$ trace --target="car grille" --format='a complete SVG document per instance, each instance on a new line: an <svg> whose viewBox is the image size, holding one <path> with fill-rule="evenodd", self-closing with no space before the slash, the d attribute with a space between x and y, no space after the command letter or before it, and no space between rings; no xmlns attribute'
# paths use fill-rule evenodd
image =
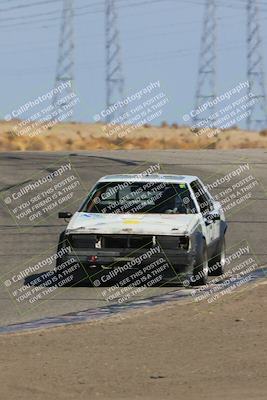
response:
<svg viewBox="0 0 267 400"><path fill-rule="evenodd" d="M70 235L68 239L72 247L78 249L105 248L109 249L120 248L131 248L136 249L144 247L145 248L150 248L153 244L153 236L147 235L140 236L138 235L100 235L80 234L75 235Z"/></svg>
<svg viewBox="0 0 267 400"><path fill-rule="evenodd" d="M109 249L113 249L126 248L133 249L150 248L158 244L160 245L162 249L188 249L189 241L188 237L183 236L179 237L169 236L163 236L141 235L105 235L77 234L73 234L68 237L71 247L75 249L90 249L94 248Z"/></svg>
<svg viewBox="0 0 267 400"><path fill-rule="evenodd" d="M107 248L133 248L137 249L142 247L143 248L150 248L153 244L153 236L149 236L129 235L114 235L110 236L106 235L102 237L102 247Z"/></svg>

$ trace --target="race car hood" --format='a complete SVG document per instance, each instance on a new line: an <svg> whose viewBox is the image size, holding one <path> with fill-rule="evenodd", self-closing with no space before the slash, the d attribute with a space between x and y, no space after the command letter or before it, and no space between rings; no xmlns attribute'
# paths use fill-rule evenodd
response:
<svg viewBox="0 0 267 400"><path fill-rule="evenodd" d="M165 235L169 235L190 234L199 223L199 218L198 214L192 214L188 215L184 214L141 214L137 215L129 214L111 214L89 213L76 212L71 219L67 228L66 233L85 233L108 234L142 234Z"/></svg>

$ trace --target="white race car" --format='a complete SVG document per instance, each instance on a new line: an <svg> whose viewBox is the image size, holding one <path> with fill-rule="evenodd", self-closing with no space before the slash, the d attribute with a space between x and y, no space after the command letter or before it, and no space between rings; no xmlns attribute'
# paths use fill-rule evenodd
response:
<svg viewBox="0 0 267 400"><path fill-rule="evenodd" d="M127 174L129 175L112 175L101 178L92 189L78 211L73 214L66 212L59 213L59 218L70 219L65 231L61 233L59 241L58 250L67 249L57 265L71 258L80 262L87 273L95 276L102 271L110 271L119 265L128 265L125 271L130 269L136 271L145 265L163 257L168 262L170 267L165 269L164 280L173 280L178 277L180 283L186 281L193 285L202 285L207 283L208 275L220 275L224 273L225 255L225 235L227 227L223 210L219 202L215 201L200 179L194 176L165 175L157 174L143 176ZM138 257L143 261L140 263L130 262ZM150 257L144 257L145 252L149 252Z"/></svg>

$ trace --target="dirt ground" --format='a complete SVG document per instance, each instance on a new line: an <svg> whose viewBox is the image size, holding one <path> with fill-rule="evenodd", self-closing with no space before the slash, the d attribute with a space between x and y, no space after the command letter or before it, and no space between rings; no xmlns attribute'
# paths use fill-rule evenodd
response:
<svg viewBox="0 0 267 400"><path fill-rule="evenodd" d="M59 399L90 399L130 400L135 399L150 400L154 399L247 400L262 400L267 398L267 355L266 351L267 323L266 283L243 291L224 296L221 300L213 303L175 303L144 310L130 312L126 314L87 324L57 328L31 333L16 334L0 336L1 372L1 398L25 400L34 399L50 400Z"/></svg>

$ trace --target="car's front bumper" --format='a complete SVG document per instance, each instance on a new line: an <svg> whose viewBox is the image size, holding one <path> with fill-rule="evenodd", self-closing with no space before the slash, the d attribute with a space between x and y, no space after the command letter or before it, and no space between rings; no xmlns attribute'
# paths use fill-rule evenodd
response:
<svg viewBox="0 0 267 400"><path fill-rule="evenodd" d="M155 273L162 275L162 281L168 281L177 279L181 281L191 274L193 269L194 253L189 251L175 250L166 250L155 253L152 249L146 249L129 251L129 249L92 249L80 250L78 251L72 251L62 258L61 263L72 260L72 263L78 263L80 266L80 273L83 274L84 272L93 280L98 277L102 283L108 282L114 284L115 282L122 281L128 277L137 274L150 274L155 277Z"/></svg>
<svg viewBox="0 0 267 400"><path fill-rule="evenodd" d="M92 249L94 250L78 251L73 251L69 253L66 257L73 257L84 265L89 267L93 265L103 265L106 267L110 266L110 268L114 267L114 264L120 263L134 262L134 260L140 259L140 264L146 265L160 258L163 258L172 265L178 267L184 265L191 265L194 257L194 253L189 251L167 250L163 252L155 253L151 255L146 257L145 254L148 254L143 250L134 250L130 253L128 249L120 249L104 250Z"/></svg>

